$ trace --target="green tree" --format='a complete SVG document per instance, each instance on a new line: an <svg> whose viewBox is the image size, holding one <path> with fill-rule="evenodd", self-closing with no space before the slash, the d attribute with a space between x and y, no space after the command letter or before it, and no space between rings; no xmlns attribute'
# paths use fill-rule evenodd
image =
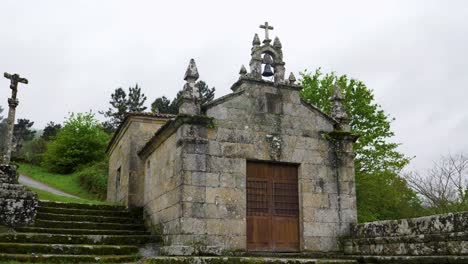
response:
<svg viewBox="0 0 468 264"><path fill-rule="evenodd" d="M60 131L62 127L61 124L56 124L52 121L48 123L44 129L42 134L41 137L43 139L46 141L49 141L54 139L59 131Z"/></svg>
<svg viewBox="0 0 468 264"><path fill-rule="evenodd" d="M344 103L347 110L351 117L351 129L361 137L354 145L354 149L357 155L355 160L356 178L356 187L358 202L358 216L360 221L368 221L415 216L421 209L420 202L415 193L399 175L400 171L409 163L410 158L398 151L398 143L390 142L395 133L391 130L391 123L394 119L385 113L381 106L376 103L372 90L368 89L363 82L350 78L345 75L338 76L334 73L323 74L319 69L312 73L307 72L301 73L301 84L304 88L301 92L301 98L313 104L325 112L330 114L331 104L330 98L333 92L333 85L336 80L342 89L345 98Z"/></svg>
<svg viewBox="0 0 468 264"><path fill-rule="evenodd" d="M111 95L111 101L109 102L111 106L106 112L99 112L102 114L108 119L103 124L106 131L111 132L115 131L118 127L123 121L127 113L132 112L143 112L148 108L144 106L144 104L147 98L141 91L141 86L140 88L137 83L134 87L129 87L128 98L126 92L121 88L117 88Z"/></svg>
<svg viewBox="0 0 468 264"><path fill-rule="evenodd" d="M13 147L14 156L18 154L24 142L29 141L33 139L36 133L36 131L32 129L33 124L35 123L27 119L18 119L16 124L14 124L13 137L13 143L14 149Z"/></svg>
<svg viewBox="0 0 468 264"><path fill-rule="evenodd" d="M154 113L160 113L177 114L177 108L173 102L171 102L171 100L164 96L161 97L157 98L156 98L154 102L151 105L151 111ZM174 102L176 101L175 99Z"/></svg>
<svg viewBox="0 0 468 264"><path fill-rule="evenodd" d="M94 114L90 113L80 113L76 114L72 113L68 119L66 120L62 129L57 135L55 140L49 143L47 150L44 155L43 166L47 168L51 171L65 174L73 172L81 166L95 162L102 161L105 157L105 150L109 139L109 135L105 133L100 123L95 118Z"/></svg>
<svg viewBox="0 0 468 264"><path fill-rule="evenodd" d="M47 148L47 141L45 140L41 137L42 138L35 138L29 141L25 142L19 152L18 158L29 163L36 165L40 165L40 164L43 160L43 154L46 152Z"/></svg>
<svg viewBox="0 0 468 264"><path fill-rule="evenodd" d="M178 101L182 95L182 91L179 91L173 101L164 96L156 98L154 102L151 105L151 110L153 113L178 114ZM209 102L213 100L215 95L215 87L210 88L204 81L200 80L194 85L199 89L200 93L200 99L202 105Z"/></svg>
<svg viewBox="0 0 468 264"><path fill-rule="evenodd" d="M130 87L129 90L129 94L127 102L127 111L130 112L142 112L146 110L147 108L144 104L147 99L147 98L141 91L141 87L139 87L137 83L134 87Z"/></svg>

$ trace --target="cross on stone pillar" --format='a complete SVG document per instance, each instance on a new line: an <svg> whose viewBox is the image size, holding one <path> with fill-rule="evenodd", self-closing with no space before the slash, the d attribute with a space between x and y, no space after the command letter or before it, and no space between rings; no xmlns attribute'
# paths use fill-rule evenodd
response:
<svg viewBox="0 0 468 264"><path fill-rule="evenodd" d="M269 38L269 34L268 30L273 30L274 28L267 23L269 22L265 22L264 25L260 25L260 29L261 28L265 30L265 38L263 42L266 43L268 43L272 40L270 39Z"/></svg>
<svg viewBox="0 0 468 264"><path fill-rule="evenodd" d="M5 147L3 158L3 164L8 164L10 163L12 147L12 143L14 124L16 107L18 106L19 102L17 98L17 91L18 83L28 84L28 80L19 76L19 74L10 74L5 72L4 77L10 80L10 89L12 89L12 96L8 100L9 109L7 123L7 128L4 147Z"/></svg>

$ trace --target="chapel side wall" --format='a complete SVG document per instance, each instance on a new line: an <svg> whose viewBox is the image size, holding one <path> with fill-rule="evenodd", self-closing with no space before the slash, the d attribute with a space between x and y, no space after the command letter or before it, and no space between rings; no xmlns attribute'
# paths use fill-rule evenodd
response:
<svg viewBox="0 0 468 264"><path fill-rule="evenodd" d="M129 159L130 165L129 180L128 189L129 187L128 196L128 204L131 206L144 206L145 171L144 162L137 154L138 152L149 140L160 127L165 124L166 120L139 119L138 122L132 122L130 133L131 131L130 152L131 154Z"/></svg>
<svg viewBox="0 0 468 264"><path fill-rule="evenodd" d="M165 122L165 120L156 120L147 118L131 117L123 129L120 136L117 140L109 156L109 172L108 181L107 202L122 204L128 206L140 206L143 204L144 174L144 167L137 153L141 148L151 137ZM118 168L120 168L120 182L117 189L116 177Z"/></svg>
<svg viewBox="0 0 468 264"><path fill-rule="evenodd" d="M116 145L113 149L109 156L109 171L108 178L107 197L107 201L113 203L125 205L129 204L128 203L128 177L130 170L130 136L131 131L126 131L119 140ZM120 183L117 183L117 176L119 167L120 169Z"/></svg>
<svg viewBox="0 0 468 264"><path fill-rule="evenodd" d="M164 244L169 245L173 243L174 237L179 236L181 211L180 196L181 196L180 187L182 179L180 172L180 147L177 146L177 135L174 133L161 144L149 157L145 159L145 173L144 204L145 224L153 232L162 232L164 240Z"/></svg>
<svg viewBox="0 0 468 264"><path fill-rule="evenodd" d="M347 179L340 179L336 168L336 155L332 145L321 133L333 131L333 122L316 111L311 110L301 102L298 91L290 89L280 89L272 86L259 84L242 87L246 90L242 95L208 109L206 115L215 118L214 128L208 130L207 136L206 179L206 201L204 213L207 234L205 244L218 245L227 250L246 250L246 161L251 160L271 161L298 164L301 250L308 251L326 252L338 250L338 235L349 231L338 208L351 210L346 221L355 222L354 174L348 173ZM338 195L350 201L346 203L339 203Z"/></svg>

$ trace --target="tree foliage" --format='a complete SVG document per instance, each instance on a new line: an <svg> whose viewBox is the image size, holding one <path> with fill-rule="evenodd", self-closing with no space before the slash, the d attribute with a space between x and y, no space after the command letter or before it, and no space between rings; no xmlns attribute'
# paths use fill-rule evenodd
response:
<svg viewBox="0 0 468 264"><path fill-rule="evenodd" d="M304 72L300 81L304 88L301 92L301 98L313 104L326 113L330 113L332 105L330 99L333 92L333 85L336 79L342 89L345 98L344 103L348 113L351 117L351 129L361 137L353 146L356 153L355 165L356 173L356 189L358 201L358 216L360 221L367 221L408 217L415 216L421 208L420 203L415 193L399 175L404 166L408 164L410 159L397 150L399 144L389 141L394 135L390 125L394 119L385 113L381 106L376 103L372 90L368 89L363 82L350 78L345 75L338 76L334 73L323 74L318 68L314 73Z"/></svg>
<svg viewBox="0 0 468 264"><path fill-rule="evenodd" d="M105 150L110 136L104 132L102 127L90 111L89 113L82 113L74 114L73 112L65 122L63 127L57 135L55 140L49 143L48 148L44 156L43 165L52 172L65 173L69 173L73 172L80 166L94 162L102 161L105 157Z"/></svg>
<svg viewBox="0 0 468 264"><path fill-rule="evenodd" d="M19 152L24 143L24 142L29 141L33 139L36 133L36 131L32 129L33 124L35 123L27 119L18 119L16 124L14 124L13 135L13 149L14 155L17 155Z"/></svg>
<svg viewBox="0 0 468 264"><path fill-rule="evenodd" d="M42 139L46 141L49 141L54 139L59 131L61 130L62 126L61 124L55 124L54 122L50 121L45 127L41 136Z"/></svg>
<svg viewBox="0 0 468 264"><path fill-rule="evenodd" d="M25 161L28 163L36 165L40 165L43 160L43 154L46 152L47 148L47 141L41 137L39 138L35 138L31 140L24 143L22 147L19 151L17 158L18 159Z"/></svg>
<svg viewBox="0 0 468 264"><path fill-rule="evenodd" d="M105 121L103 125L106 129L106 131L112 132L116 130L123 121L125 117L126 113L133 112L143 112L148 108L144 106L144 104L147 98L142 92L140 87L136 83L135 87L129 87L128 96L126 92L121 88L117 88L111 95L111 101L109 101L111 107L105 112L99 112L109 119Z"/></svg>
<svg viewBox="0 0 468 264"><path fill-rule="evenodd" d="M147 108L144 104L147 99L147 98L141 91L141 87L139 87L137 83L134 87L130 87L129 90L128 98L127 103L127 111L130 112L142 112L146 110Z"/></svg>
<svg viewBox="0 0 468 264"><path fill-rule="evenodd" d="M151 105L151 112L155 113L178 114L178 101L182 95L182 91L179 91L177 94L175 99L171 101L171 100L164 96L156 98L154 102ZM200 93L200 99L202 105L209 102L213 100L215 95L215 87L210 88L204 81L200 80L194 85L199 89Z"/></svg>

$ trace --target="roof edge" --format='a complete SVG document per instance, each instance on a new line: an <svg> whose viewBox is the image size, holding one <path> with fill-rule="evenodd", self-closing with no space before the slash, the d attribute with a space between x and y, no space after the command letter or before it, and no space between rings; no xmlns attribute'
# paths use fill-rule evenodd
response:
<svg viewBox="0 0 468 264"><path fill-rule="evenodd" d="M135 112L129 112L128 114L127 112L123 121L119 126L115 132L114 132L112 137L107 146L105 153L109 155L110 151L117 140L124 132L125 131L124 127L126 126L129 121L131 117L144 117L152 119L160 119L169 120L175 118L175 115L169 114L154 113L142 112L141 113Z"/></svg>
<svg viewBox="0 0 468 264"><path fill-rule="evenodd" d="M175 119L169 121L157 130L154 135L137 153L139 157L143 159L147 158L150 154L168 138L175 132L176 132L178 128L184 124L195 124L209 126L213 126L213 118L202 115L196 115L178 114Z"/></svg>

